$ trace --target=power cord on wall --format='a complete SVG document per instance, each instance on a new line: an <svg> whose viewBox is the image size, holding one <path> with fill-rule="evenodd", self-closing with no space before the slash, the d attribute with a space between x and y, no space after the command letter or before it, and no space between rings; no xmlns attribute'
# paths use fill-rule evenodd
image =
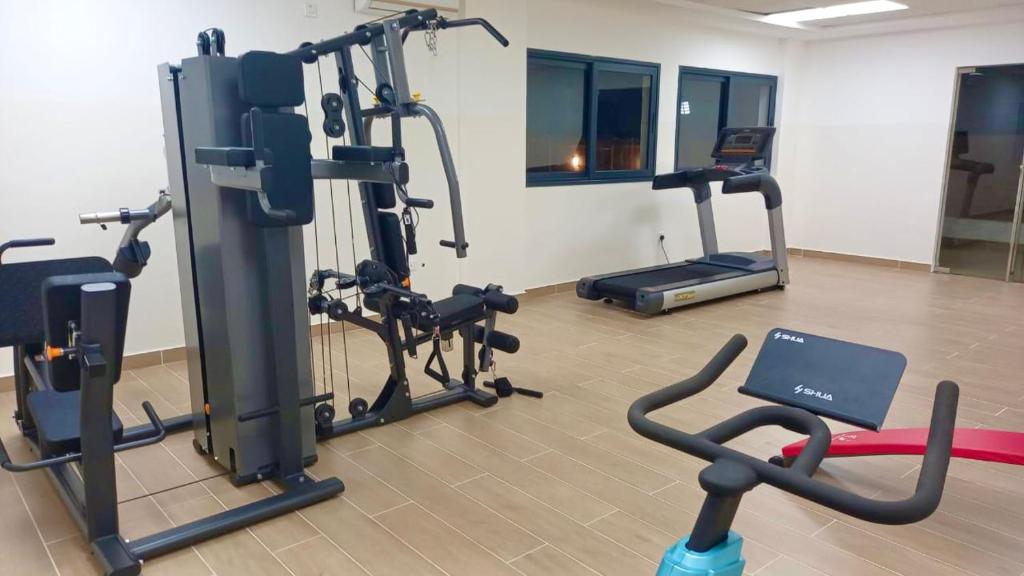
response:
<svg viewBox="0 0 1024 576"><path fill-rule="evenodd" d="M667 265L671 262L666 250L665 243L666 235L663 233L659 233L659 246L664 256Z"/></svg>

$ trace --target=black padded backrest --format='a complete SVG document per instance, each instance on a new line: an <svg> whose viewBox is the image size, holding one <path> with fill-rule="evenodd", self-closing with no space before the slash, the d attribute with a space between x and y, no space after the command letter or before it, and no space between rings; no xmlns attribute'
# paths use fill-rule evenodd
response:
<svg viewBox="0 0 1024 576"><path fill-rule="evenodd" d="M250 221L262 226L301 225L311 223L314 213L313 186L310 145L312 139L305 116L292 113L268 112L255 107L249 112L255 156L267 164L260 172L261 186L271 206L277 210L287 210L294 213L294 217L285 221L268 218L260 208L258 200L253 194L248 196Z"/></svg>
<svg viewBox="0 0 1024 576"><path fill-rule="evenodd" d="M251 105L259 107L292 107L302 105L305 97L304 90L302 64L301 60L295 56L261 51L252 51L239 56L238 69L238 81L240 98Z"/></svg>
<svg viewBox="0 0 1024 576"><path fill-rule="evenodd" d="M12 263L0 265L0 348L11 346L42 343L45 337L43 325L41 286L46 278L59 275L107 272L112 270L111 264L105 259L98 257L73 258Z"/></svg>
<svg viewBox="0 0 1024 576"><path fill-rule="evenodd" d="M388 212L380 212L378 216L383 244L380 251L384 263L402 280L410 276L410 269L402 234L402 226L398 215Z"/></svg>
<svg viewBox="0 0 1024 576"><path fill-rule="evenodd" d="M41 292L43 320L46 341L50 346L69 347L68 334L69 321L81 327L81 298L82 286L87 284L110 283L115 284L117 297L115 317L109 320L115 323L116 342L113 350L104 350L105 359L112 370L107 375L111 382L119 381L123 355L131 288L130 282L123 274L116 272L51 276L43 281ZM59 358L49 363L49 380L56 391L68 391L80 388L80 371L77 361L64 358Z"/></svg>
<svg viewBox="0 0 1024 576"><path fill-rule="evenodd" d="M375 197L376 205L377 209L391 209L396 207L397 203L394 185L385 183L369 183Z"/></svg>

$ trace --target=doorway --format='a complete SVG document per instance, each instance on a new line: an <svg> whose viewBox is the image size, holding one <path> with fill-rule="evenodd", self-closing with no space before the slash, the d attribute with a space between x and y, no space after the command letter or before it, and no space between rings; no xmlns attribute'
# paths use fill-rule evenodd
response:
<svg viewBox="0 0 1024 576"><path fill-rule="evenodd" d="M948 156L943 212L935 267L937 271L1020 282L1024 281L1024 227L1021 223L1024 197L1024 65L967 68L959 69L950 148Z"/></svg>

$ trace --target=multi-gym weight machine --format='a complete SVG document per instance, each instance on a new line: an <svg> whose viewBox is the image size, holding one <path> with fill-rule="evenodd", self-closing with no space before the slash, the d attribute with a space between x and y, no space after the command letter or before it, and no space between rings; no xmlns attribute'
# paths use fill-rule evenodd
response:
<svg viewBox="0 0 1024 576"><path fill-rule="evenodd" d="M466 256L458 181L441 121L433 110L409 97L401 41L410 33L481 24L505 45L507 41L484 20L445 20L429 9L361 26L354 32L284 54L252 51L236 58L224 55L224 33L214 29L198 35L198 55L159 69L171 192L146 209L85 215L82 223L122 223L128 227L113 263L92 257L1 265L0 345L14 347L18 407L15 417L37 460L16 463L0 442L0 466L13 473L46 470L89 543L105 575L138 575L143 561L330 498L345 489L338 478L313 480L303 470L316 459L316 440L390 422L464 399L491 406L498 398L475 388L476 373L493 369L493 351L516 352L519 340L495 329L497 312L514 313L519 303L497 287L456 286L451 297L435 301L410 290L408 253L415 251L415 222L387 211L400 200L411 210L431 208L432 201L408 197L409 170L401 144L400 119L422 115L433 125L449 185L455 236L443 244ZM145 402L147 425L124 427L114 410L113 388L121 374L131 279L144 268L150 250L138 233L170 208L174 220L192 403L191 414L162 418ZM218 461L235 484L274 479L281 489L272 496L130 541L120 535L114 453L159 443L169 434L193 429L196 449ZM310 313L361 326L378 334L388 347L391 372L374 405L350 398L351 419L334 423L333 387L315 395ZM352 275L319 267L307 280L301 227L315 221L313 179L358 181L371 252ZM335 146L331 159L312 159L307 118L292 109L304 104L302 64L335 55L342 93L322 95L325 134L336 139L351 125L351 145ZM427 373L444 384L444 391L412 399L403 358L428 341L433 346ZM352 48L370 46L377 74L376 105L366 111L360 108ZM392 146L370 147L363 122L384 115L392 118ZM464 342L461 379L449 376L440 348L457 332ZM50 238L9 242L0 249L50 245ZM517 390L500 377L493 384L501 396ZM356 287L356 306L351 309L340 291ZM363 306L379 314L379 320L364 314Z"/></svg>
<svg viewBox="0 0 1024 576"><path fill-rule="evenodd" d="M461 258L467 255L459 184L444 127L436 111L410 94L402 41L411 32L480 25L505 46L509 42L483 19L449 20L423 9L361 26L352 32L284 54L256 51L233 57L224 55L224 32L214 29L199 35L199 55L159 69L183 309L196 447L221 462L240 483L260 478L288 459L292 471L315 460L315 441L394 421L463 400L490 407L498 398L476 387L477 373L492 370L494 351L516 352L519 339L495 329L497 312L515 313L519 302L494 285L481 288L458 285L451 296L436 301L411 290L408 254L416 251L414 211L433 208L433 201L408 195L409 168L402 142L402 119L423 116L433 128L448 184L454 237L441 243ZM377 398L372 403L349 396L349 418L335 422L333 370L325 370L323 390L316 390L310 314L344 323L350 323L376 333L386 345L390 372ZM302 227L316 221L313 181L357 181L370 252L353 273L321 267L319 248L314 273L306 273ZM340 93L321 94L325 139L345 139L332 147L330 159L312 159L308 118L294 109L305 106L303 63L317 66L331 55L337 68ZM444 386L440 391L413 399L404 361L426 343L432 348L425 372ZM459 378L449 374L441 345L461 336L463 361ZM391 145L372 146L368 129L374 118L391 118ZM352 57L355 49L366 53L375 73L376 88L372 90L358 77ZM372 91L376 104L364 110L358 91ZM320 346L332 346L330 329L321 332ZM495 379L499 393L510 393L507 379ZM392 211L400 200L404 206L401 217ZM355 288L354 303L343 292ZM335 241L335 264L341 262ZM333 218L334 190L329 200Z"/></svg>

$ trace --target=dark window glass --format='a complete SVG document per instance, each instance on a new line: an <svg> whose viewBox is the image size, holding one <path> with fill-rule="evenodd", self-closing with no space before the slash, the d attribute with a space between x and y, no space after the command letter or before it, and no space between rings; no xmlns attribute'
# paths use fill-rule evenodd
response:
<svg viewBox="0 0 1024 576"><path fill-rule="evenodd" d="M528 55L526 172L528 185L572 184L585 182L647 180L653 177L659 68L653 65L569 54L531 50Z"/></svg>
<svg viewBox="0 0 1024 576"><path fill-rule="evenodd" d="M721 77L689 75L682 82L677 134L677 168L707 166L721 127L721 111L723 94L725 83Z"/></svg>
<svg viewBox="0 0 1024 576"><path fill-rule="evenodd" d="M653 79L652 75L606 70L599 70L597 77L597 144L596 169L600 171L642 171L647 165L651 109L651 94Z"/></svg>
<svg viewBox="0 0 1024 576"><path fill-rule="evenodd" d="M585 171L587 154L586 123L586 66L574 63L531 59L528 64L527 109L527 173L579 173Z"/></svg>
<svg viewBox="0 0 1024 576"><path fill-rule="evenodd" d="M728 113L728 125L738 127L769 126L771 121L770 116L774 95L775 79L770 79L737 77L732 79L729 86L730 94Z"/></svg>
<svg viewBox="0 0 1024 576"><path fill-rule="evenodd" d="M676 144L676 169L708 165L720 130L726 127L744 127L773 126L777 81L776 77L688 68L680 68Z"/></svg>

